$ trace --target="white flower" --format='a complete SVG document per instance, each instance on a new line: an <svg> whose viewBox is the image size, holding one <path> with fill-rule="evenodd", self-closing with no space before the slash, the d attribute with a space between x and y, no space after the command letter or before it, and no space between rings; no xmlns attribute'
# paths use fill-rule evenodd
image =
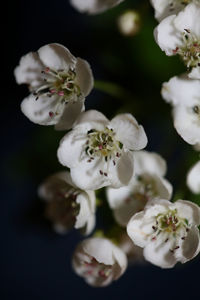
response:
<svg viewBox="0 0 200 300"><path fill-rule="evenodd" d="M146 151L139 151L134 153L134 159L135 175L131 181L128 186L122 187L118 189L107 188L107 196L110 207L113 209L114 216L118 224L125 227L132 216L139 211L143 210L148 201L158 197L161 198L170 199L172 194L172 186L167 180L163 178L166 172L166 164L164 160L158 154L154 153L150 153Z"/></svg>
<svg viewBox="0 0 200 300"><path fill-rule="evenodd" d="M184 74L179 77L174 77L169 80L169 82L163 84L162 93L163 98L168 102L170 102L173 106L173 113L174 125L179 135L188 143L197 146L200 142L200 80L190 79Z"/></svg>
<svg viewBox="0 0 200 300"><path fill-rule="evenodd" d="M200 192L200 161L198 161L189 171L187 175L187 185L192 192L196 194L199 194Z"/></svg>
<svg viewBox="0 0 200 300"><path fill-rule="evenodd" d="M124 1L125 0L70 0L71 5L76 9L79 11L83 13L96 14L100 13L115 6Z"/></svg>
<svg viewBox="0 0 200 300"><path fill-rule="evenodd" d="M93 76L89 64L84 60L80 58L76 58L71 54L67 48L59 44L50 44L42 47L36 52L29 53L21 58L19 65L14 72L18 84L28 84L31 93L28 97L24 99L21 105L22 112L34 123L42 125L56 125L56 129L61 130L70 128L77 117L84 109L84 102L85 98L90 92L93 86Z"/></svg>
<svg viewBox="0 0 200 300"><path fill-rule="evenodd" d="M124 35L131 36L135 36L133 35L137 34L140 29L140 22L141 24L140 16L138 12L134 10L128 10L119 16L118 21L118 25L120 32Z"/></svg>
<svg viewBox="0 0 200 300"><path fill-rule="evenodd" d="M194 3L190 3L186 8L177 15L172 15L164 19L156 28L154 33L156 41L162 50L169 56L179 54L186 66L190 70L189 77L194 78L200 79L200 16L200 5Z"/></svg>
<svg viewBox="0 0 200 300"><path fill-rule="evenodd" d="M126 269L127 265L127 260L126 256L122 250L116 246L110 241L104 238L90 238L81 242L77 247L74 253L73 258L72 264L75 272L80 276L84 278L87 283L92 286L101 287L109 285L112 281L116 280L123 274Z"/></svg>
<svg viewBox="0 0 200 300"><path fill-rule="evenodd" d="M160 21L168 16L173 15L171 14L176 14L185 8L185 6L192 2L198 4L199 2L199 0L151 0L151 3L155 10L155 18L159 21Z"/></svg>
<svg viewBox="0 0 200 300"><path fill-rule="evenodd" d="M62 234L66 233L69 229L73 228L79 229L83 229L84 234L90 234L94 228L95 224L95 195L94 191L87 191L79 190L72 182L71 177L69 172L59 172L48 178L45 181L39 188L39 196L47 202L46 211L46 217L51 221L56 232Z"/></svg>
<svg viewBox="0 0 200 300"><path fill-rule="evenodd" d="M171 268L178 262L184 263L195 257L200 252L200 243L198 226L200 223L200 208L195 204L189 201L179 200L174 203L166 200L156 199L151 202L150 204L145 207L144 211L135 214L130 220L127 226L127 232L134 243L144 249L143 253L146 260L154 264L163 268Z"/></svg>
<svg viewBox="0 0 200 300"><path fill-rule="evenodd" d="M58 158L61 164L71 169L71 174L73 182L82 189L89 189L93 190L110 185L113 187L120 187L128 184L133 174L133 157L129 150L137 150L146 146L147 142L147 138L142 126L138 125L136 120L131 114L121 114L117 116L110 121L100 112L93 110L89 110L89 111L82 113L78 119L72 131L65 135L61 141L58 151Z"/></svg>

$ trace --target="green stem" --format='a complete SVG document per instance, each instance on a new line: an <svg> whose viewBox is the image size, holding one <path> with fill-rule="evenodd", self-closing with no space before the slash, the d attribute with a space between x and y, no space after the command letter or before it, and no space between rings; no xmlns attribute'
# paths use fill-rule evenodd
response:
<svg viewBox="0 0 200 300"><path fill-rule="evenodd" d="M131 101L129 100L133 101L133 95L128 91L124 88L120 86L117 84L110 82L103 81L97 80L94 84L95 89L96 89L105 93L113 97L114 98L121 100L124 102Z"/></svg>

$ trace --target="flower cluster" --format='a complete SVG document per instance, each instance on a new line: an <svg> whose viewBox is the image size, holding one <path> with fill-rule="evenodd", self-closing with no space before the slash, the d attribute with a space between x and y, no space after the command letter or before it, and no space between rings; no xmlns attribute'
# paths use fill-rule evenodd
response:
<svg viewBox="0 0 200 300"><path fill-rule="evenodd" d="M122 113L115 116L110 120L100 112L93 109L85 111L84 101L93 88L94 80L90 65L83 59L74 57L67 48L59 44L55 43L41 47L37 52L32 52L22 57L14 72L18 84L28 84L30 95L22 101L21 110L32 122L42 125L55 125L56 130L67 130L58 147L57 153L58 161L65 169L47 178L40 186L38 191L39 195L45 202L45 216L51 223L57 234L64 234L73 228L78 229L85 235L91 234L95 227L95 216L98 205L105 205L106 209L112 210L113 220L108 232L97 231L90 237L80 242L74 252L72 262L74 271L90 285L98 287L106 286L121 276L125 271L128 264L146 260L157 266L164 268L171 268L178 262L184 263L195 257L200 252L200 240L198 227L200 223L200 207L186 200L171 201L173 188L170 182L166 179L167 165L163 157L156 153L143 150L147 144L147 137L144 129L131 113ZM179 55L187 68L187 73L172 78L162 85L162 97L173 106L174 127L185 141L197 148L200 147L200 7L200 1L152 0L156 17L160 22L155 31L155 39L162 50L168 55ZM80 11L94 14L102 12L118 4L124 0L70 0L71 4ZM195 193L200 193L200 161L188 172L187 185ZM133 14L127 28L132 28ZM97 190L105 188L104 196Z"/></svg>
<svg viewBox="0 0 200 300"><path fill-rule="evenodd" d="M175 76L167 82L163 83L161 93L164 100L172 105L172 111L174 126L179 135L189 144L193 146L195 150L200 151L200 137L200 0L179 1L173 0L168 1L152 0L152 4L155 10L155 17L161 22L156 28L154 32L156 41L160 47L168 56L179 55L181 59L187 68L187 72L178 76ZM200 193L199 168L199 160L189 171L187 177L187 185L192 192L198 194Z"/></svg>

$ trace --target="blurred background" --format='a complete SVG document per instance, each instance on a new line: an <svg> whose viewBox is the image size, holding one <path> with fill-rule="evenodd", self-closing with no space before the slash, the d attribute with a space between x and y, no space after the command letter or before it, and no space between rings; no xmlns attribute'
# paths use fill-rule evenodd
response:
<svg viewBox="0 0 200 300"><path fill-rule="evenodd" d="M131 266L119 281L106 288L97 289L87 286L84 281L73 273L71 266L71 256L77 243L82 237L78 232L74 231L64 236L59 236L51 230L51 225L44 219L44 206L37 196L37 187L47 176L61 169L56 156L57 145L65 132L56 132L53 127L38 126L30 122L21 112L20 103L28 93L27 86L17 86L12 71L18 63L21 56L46 44L54 42L60 43L69 48L72 53L85 59L90 63L96 80L96 87L86 100L86 109L98 109L110 118L119 112L131 112L144 127L149 140L147 150L159 152L168 162L168 172L167 177L174 187L176 197L191 197L185 186L186 172L193 163L198 160L198 154L178 136L173 127L170 107L161 99L160 90L163 82L184 71L183 65L177 57L166 57L155 43L153 36L153 30L156 24L149 1L145 0L127 0L115 8L97 16L89 16L76 12L66 0L52 1L54 0L32 1L19 0L13 3L5 3L7 7L1 11L6 17L2 25L2 45L3 51L2 60L3 70L1 94L1 117L2 123L1 138L1 199L0 220L1 224L0 269L0 299L4 300L16 298L29 300L56 299L60 300L73 299L130 299L187 299L192 296L198 296L198 288L200 264L199 257L187 264L177 266L171 270L163 270L149 264ZM119 16L129 9L136 9L141 17L140 29L135 36L125 36L120 33L117 23ZM192 196L194 201L199 202L199 198Z"/></svg>

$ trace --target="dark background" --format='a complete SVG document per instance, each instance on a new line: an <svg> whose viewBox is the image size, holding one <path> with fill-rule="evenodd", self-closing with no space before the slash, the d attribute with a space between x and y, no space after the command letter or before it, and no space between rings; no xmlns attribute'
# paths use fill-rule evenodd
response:
<svg viewBox="0 0 200 300"><path fill-rule="evenodd" d="M154 42L153 29L156 25L152 9L147 1L126 0L123 4L108 12L97 16L90 16L79 14L69 5L67 0L54 1L50 0L20 1L8 2L2 12L6 18L2 25L2 43L3 53L2 57L1 104L1 184L0 235L1 239L0 256L0 300L21 299L31 300L54 299L62 300L67 299L134 299L186 299L195 295L198 299L199 289L198 285L200 265L199 257L187 264L178 266L171 270L162 270L149 264L129 268L122 278L107 288L98 289L87 286L82 279L75 275L71 267L71 255L81 236L74 231L65 236L57 236L43 216L43 204L37 197L37 187L44 178L60 169L56 156L56 152L60 138L64 135L64 132L57 132L51 127L44 127L33 124L20 112L20 102L28 93L26 86L17 86L12 71L18 63L21 56L51 42L57 42L67 46L74 55L87 59L91 65L96 80L110 81L123 87L119 90L112 86L111 95L94 89L86 101L87 109L94 108L100 110L110 117L119 111L133 113L139 122L144 125L149 141L147 149L161 153L168 162L168 178L175 187L175 197L188 195L185 185L186 171L198 157L191 147L182 141L173 128L170 107L161 99L160 90L162 82L183 71L183 67L177 58L166 57ZM137 8L141 9L143 22L140 33L131 39L120 35L116 25L116 19L126 8Z"/></svg>

